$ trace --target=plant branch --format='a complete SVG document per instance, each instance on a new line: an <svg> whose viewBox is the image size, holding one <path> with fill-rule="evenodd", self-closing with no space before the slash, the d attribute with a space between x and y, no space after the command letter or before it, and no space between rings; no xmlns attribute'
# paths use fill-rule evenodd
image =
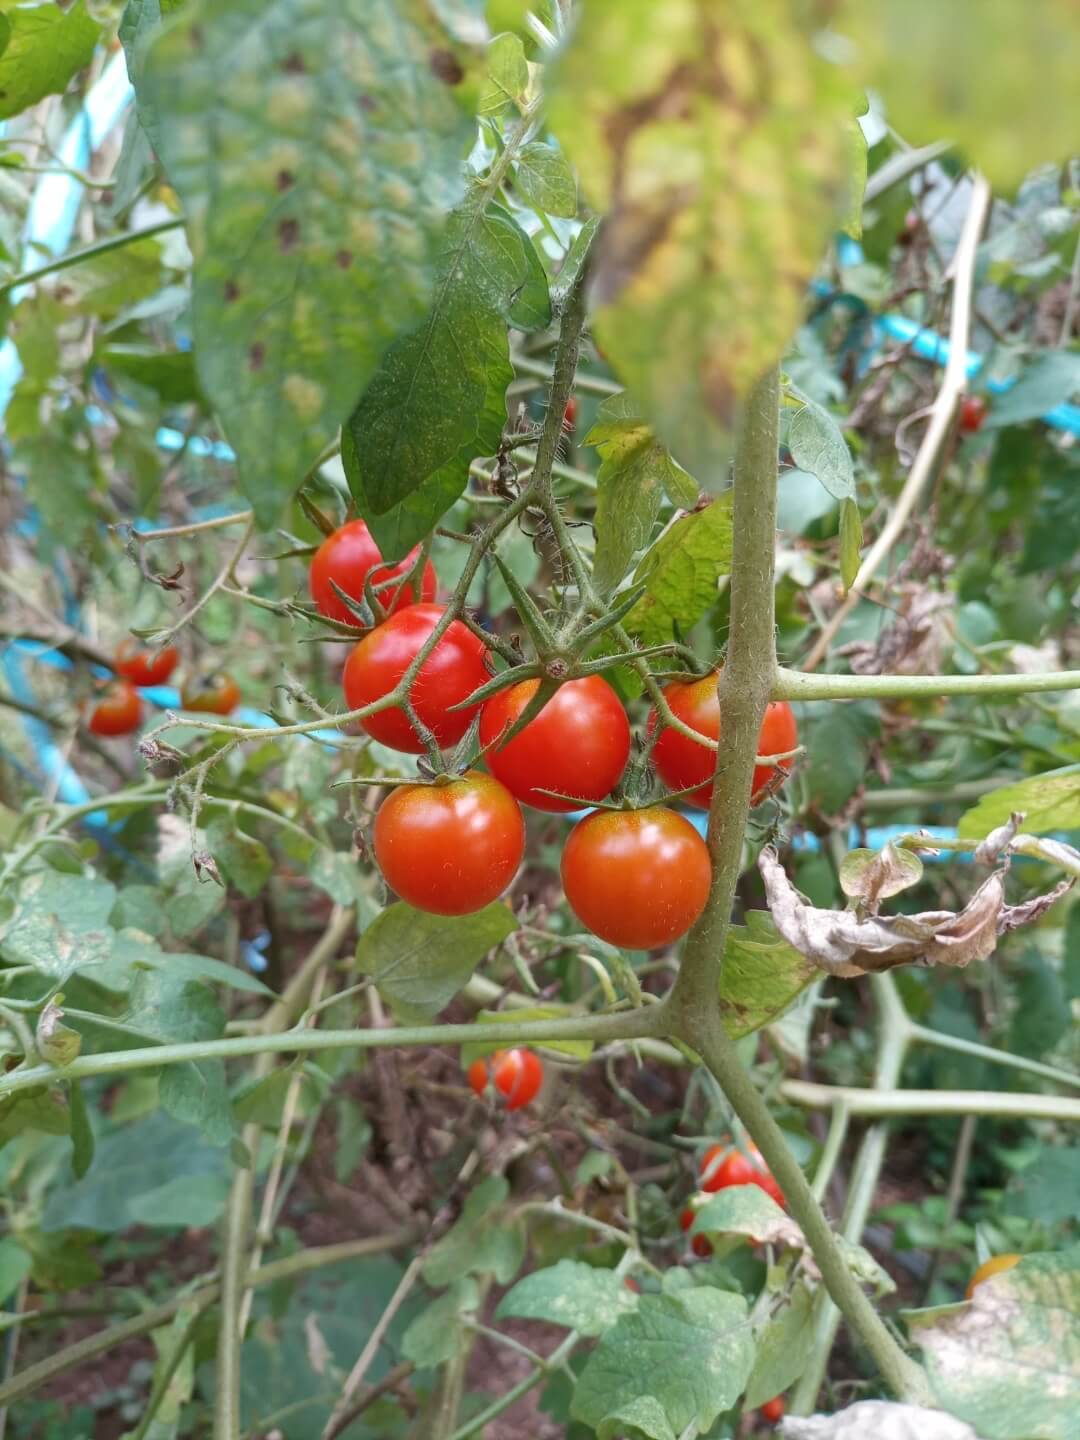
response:
<svg viewBox="0 0 1080 1440"><path fill-rule="evenodd" d="M59 257L36 268L0 281L0 297L16 288L33 284L49 275L77 265L85 260L92 259L139 241L180 228L186 223L181 217L160 222L136 231L127 231Z"/></svg>
<svg viewBox="0 0 1080 1440"><path fill-rule="evenodd" d="M824 627L804 663L804 669L811 672L821 663L841 625L863 597L862 591L892 553L922 493L935 472L945 444L953 429L954 417L959 400L966 387L966 369L972 307L972 296L977 246L993 199L987 181L978 174L974 175L970 204L954 257L954 285L949 337L949 353L940 389L931 408L928 425L902 491L890 509L886 523L860 565L848 593Z"/></svg>
<svg viewBox="0 0 1080 1440"><path fill-rule="evenodd" d="M811 674L778 668L770 698L798 701L880 699L951 696L1023 695L1042 692L1080 689L1080 671L1059 671L1030 674L939 675L879 675Z"/></svg>

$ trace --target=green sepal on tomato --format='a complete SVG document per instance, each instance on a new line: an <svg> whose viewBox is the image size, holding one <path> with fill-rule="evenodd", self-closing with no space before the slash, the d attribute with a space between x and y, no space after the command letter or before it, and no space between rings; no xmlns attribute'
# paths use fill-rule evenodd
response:
<svg viewBox="0 0 1080 1440"><path fill-rule="evenodd" d="M524 680L497 693L482 706L480 721L480 740L488 767L519 801L542 811L567 814L606 797L621 777L630 755L631 733L626 714L615 692L598 674L564 682L534 719L504 746L497 742L521 716L540 685L538 678ZM559 799L543 791L555 791L578 798L574 802Z"/></svg>
<svg viewBox="0 0 1080 1440"><path fill-rule="evenodd" d="M712 781L716 765L716 753L710 746L697 743L671 727L663 730L652 750L653 763L665 784L674 792L700 786L685 798L687 804L707 810L712 797ZM675 717L708 740L720 741L720 717L717 671L700 679L673 682L664 687L663 694ZM782 701L768 704L759 735L757 755L783 754L796 748L798 741L796 721L790 705ZM758 804L790 771L793 763L790 759L771 766L755 766L751 786L751 804ZM648 733L652 735L658 719L654 709L648 720Z"/></svg>
<svg viewBox="0 0 1080 1440"><path fill-rule="evenodd" d="M387 883L402 899L419 910L440 915L464 915L481 909L499 897L513 879L524 855L525 827L519 804L496 778L471 770L461 777L443 777L435 784L397 786L382 803L374 823L374 853Z"/></svg>
<svg viewBox="0 0 1080 1440"><path fill-rule="evenodd" d="M420 723L429 729L442 749L457 743L467 731L479 707L452 709L490 679L483 642L455 618L422 665L412 685L411 700ZM445 607L426 603L407 606L376 627L356 645L345 665L342 677L345 697L350 709L359 709L392 692L445 613ZM361 722L365 731L374 739L398 751L420 754L426 747L402 707L393 706L365 717Z"/></svg>

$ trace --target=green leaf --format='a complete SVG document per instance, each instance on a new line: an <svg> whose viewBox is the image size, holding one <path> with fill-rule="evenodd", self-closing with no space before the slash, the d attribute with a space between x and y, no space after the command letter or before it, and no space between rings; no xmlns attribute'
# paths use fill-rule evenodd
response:
<svg viewBox="0 0 1080 1440"><path fill-rule="evenodd" d="M32 1257L14 1238L6 1237L0 1241L0 1303L7 1301L21 1281L32 1269Z"/></svg>
<svg viewBox="0 0 1080 1440"><path fill-rule="evenodd" d="M194 356L190 351L161 351L147 344L113 344L105 347L100 354L101 363L112 371L154 391L165 402L172 404L203 401L196 378Z"/></svg>
<svg viewBox="0 0 1080 1440"><path fill-rule="evenodd" d="M258 840L242 831L231 816L221 815L212 820L207 828L207 843L227 881L245 897L252 898L261 892L273 873L274 862L267 848Z"/></svg>
<svg viewBox="0 0 1080 1440"><path fill-rule="evenodd" d="M707 1431L721 1412L731 1407L743 1390L754 1356L746 1303L741 1295L700 1287L674 1295L641 1295L636 1310L623 1315L603 1336L586 1364L573 1397L572 1416L595 1429L623 1407L650 1395L658 1404L676 1437L696 1423L699 1432Z"/></svg>
<svg viewBox="0 0 1080 1440"><path fill-rule="evenodd" d="M225 1147L233 1137L234 1127L226 1082L224 1063L221 1059L208 1058L169 1066L164 1069L159 1086L159 1099L164 1110L177 1119L198 1128L212 1144Z"/></svg>
<svg viewBox="0 0 1080 1440"><path fill-rule="evenodd" d="M233 1105L235 1117L238 1124L256 1122L267 1130L280 1125L288 1094L297 1075L301 1077L302 1082L312 1083L306 1072L289 1067L275 1069L268 1074L243 1086L236 1096Z"/></svg>
<svg viewBox="0 0 1080 1440"><path fill-rule="evenodd" d="M614 1271L595 1267L582 1261L562 1259L552 1266L535 1271L518 1282L501 1300L495 1313L495 1319L522 1318L541 1320L573 1330L587 1336L598 1336L611 1327L625 1312L636 1309L639 1298Z"/></svg>
<svg viewBox="0 0 1080 1440"><path fill-rule="evenodd" d="M1080 1248L1063 1252L1024 1256L1016 1267L978 1285L969 1304L925 1317L909 1313L906 1321L923 1352L935 1397L951 1414L970 1423L984 1440L1076 1440L1080 1435Z"/></svg>
<svg viewBox="0 0 1080 1440"><path fill-rule="evenodd" d="M857 577L860 565L860 553L863 537L861 517L857 503L852 497L846 497L842 502L840 514L840 562L842 583L846 594Z"/></svg>
<svg viewBox="0 0 1080 1440"><path fill-rule="evenodd" d="M438 1289L470 1274L491 1274L500 1285L508 1284L520 1267L524 1256L524 1234L520 1221L504 1222L503 1212L510 1194L508 1182L501 1176L488 1176L468 1194L459 1220L432 1248L424 1262L422 1273L426 1283Z"/></svg>
<svg viewBox="0 0 1080 1440"><path fill-rule="evenodd" d="M647 645L670 642L676 625L685 635L716 599L718 580L730 570L732 533L730 496L722 496L703 508L676 520L644 555L635 570L634 584L646 583L646 592L624 620L625 628Z"/></svg>
<svg viewBox="0 0 1080 1440"><path fill-rule="evenodd" d="M228 1153L208 1144L193 1130L158 1110L147 1118L98 1138L96 1162L90 1173L76 1183L49 1191L41 1226L46 1231L85 1229L111 1233L137 1223L158 1227L183 1227L210 1224L219 1216L228 1190Z"/></svg>
<svg viewBox="0 0 1080 1440"><path fill-rule="evenodd" d="M1056 406L1067 401L1080 390L1080 352L1052 349L1043 353L1028 364L1015 384L1004 394L995 398L983 424L987 428L1017 424L1037 418Z"/></svg>
<svg viewBox="0 0 1080 1440"><path fill-rule="evenodd" d="M868 173L868 146L862 127L857 120L851 120L848 129L848 139L851 169L851 181L849 193L849 205L839 221L838 228L856 241L861 240L863 228L862 211Z"/></svg>
<svg viewBox="0 0 1080 1440"><path fill-rule="evenodd" d="M108 923L117 892L107 881L41 870L23 882L13 915L0 928L0 954L13 965L31 965L62 986L75 971L86 970L97 983L112 989L123 989L127 981L126 968L115 961L112 944L113 933Z"/></svg>
<svg viewBox="0 0 1080 1440"><path fill-rule="evenodd" d="M522 40L512 33L503 33L495 36L490 43L487 58L488 67L486 80L481 88L478 111L481 116L495 115L511 105L522 106L529 84L529 71Z"/></svg>
<svg viewBox="0 0 1080 1440"><path fill-rule="evenodd" d="M1002 1209L1008 1214L1017 1215L1046 1226L1052 1226L1074 1220L1076 1213L1076 1197L1080 1192L1080 1145L1044 1147L1033 1161L1013 1176L1007 1187Z"/></svg>
<svg viewBox="0 0 1080 1440"><path fill-rule="evenodd" d="M78 0L66 11L53 3L17 5L7 10L5 17L9 31L6 43L0 47L0 119L15 116L46 96L63 92L74 75L90 62L101 30L99 23L89 14L84 0Z"/></svg>
<svg viewBox="0 0 1080 1440"><path fill-rule="evenodd" d="M158 118L152 106L143 102L141 95L142 70L147 48L161 26L162 20L180 7L184 0L128 0L118 30L118 37L124 47L129 77L136 90L136 108L139 122L154 148L158 150Z"/></svg>
<svg viewBox="0 0 1080 1440"><path fill-rule="evenodd" d="M470 464L478 457L495 454L506 421L505 390L511 379L507 325L530 329L548 324L551 315L546 278L533 243L503 208L492 204L490 189L478 184L449 222L442 246L434 303L424 323L391 345L347 423L348 442L342 455L350 488L387 561L400 559L465 489Z"/></svg>
<svg viewBox="0 0 1080 1440"><path fill-rule="evenodd" d="M434 1300L409 1326L402 1339L402 1355L420 1368L434 1368L454 1358L460 1347L463 1334L462 1315L477 1311L480 1301L478 1285L471 1277L464 1277L454 1283L446 1293Z"/></svg>
<svg viewBox="0 0 1080 1440"><path fill-rule="evenodd" d="M583 443L596 446L602 462L597 476L596 545L593 579L600 590L606 593L614 589L625 575L633 555L648 544L665 493L691 505L697 501L697 484L674 462L666 448L656 440L649 424L633 414L634 406L622 395L601 407L599 421L587 434Z"/></svg>
<svg viewBox="0 0 1080 1440"><path fill-rule="evenodd" d="M823 718L816 719L810 729L808 739L809 761L806 771L807 785L812 802L828 815L837 813L863 782L866 774L868 749L864 728L859 716L844 707L830 707Z"/></svg>
<svg viewBox="0 0 1080 1440"><path fill-rule="evenodd" d="M401 1017L434 1017L464 985L487 952L507 938L518 926L509 906L496 901L478 912L456 917L435 916L398 902L382 912L360 937L355 954L360 971L371 975L381 994Z"/></svg>
<svg viewBox="0 0 1080 1440"><path fill-rule="evenodd" d="M747 911L745 926L731 925L728 933L720 975L720 995L725 1029L733 1039L750 1033L777 1019L820 974L813 964L779 937L768 911Z"/></svg>
<svg viewBox="0 0 1080 1440"><path fill-rule="evenodd" d="M646 1395L634 1398L607 1416L597 1429L598 1440L656 1440L678 1440L667 1419L663 1406L652 1396Z"/></svg>
<svg viewBox="0 0 1080 1440"><path fill-rule="evenodd" d="M550 126L576 166L591 206L608 214L594 262L594 329L620 377L631 387L680 461L711 490L719 486L736 405L766 368L780 357L798 322L852 159L847 135L853 103L847 83L814 43L829 7L789 0L731 0L721 10L689 0L658 6L651 0L593 0L583 10L570 42L552 66L549 109Z"/></svg>
<svg viewBox="0 0 1080 1440"><path fill-rule="evenodd" d="M758 1337L756 1355L743 1402L746 1409L756 1407L785 1392L801 1375L811 1352L813 1340L813 1327L811 1322L812 1296L806 1284L798 1283L781 1308Z"/></svg>
<svg viewBox="0 0 1080 1440"><path fill-rule="evenodd" d="M465 74L454 47L421 0L237 0L194 0L151 41L136 79L141 105L153 116L161 158L184 204L195 265L192 311L199 384L213 400L238 457L240 482L263 525L273 525L299 480L354 404L389 343L422 316L430 298L436 252L447 213L460 193L461 156L472 129L452 90Z"/></svg>
<svg viewBox="0 0 1080 1440"><path fill-rule="evenodd" d="M814 475L830 495L839 500L855 499L855 484L852 458L839 426L828 410L814 402L808 402L792 417L788 430L788 446L798 468Z"/></svg>
<svg viewBox="0 0 1080 1440"><path fill-rule="evenodd" d="M540 142L533 142L522 148L515 174L515 184L519 197L536 210L558 217L571 218L576 216L578 207L576 183L572 168L562 151L554 146Z"/></svg>
<svg viewBox="0 0 1080 1440"><path fill-rule="evenodd" d="M1043 833L1080 828L1080 764L1051 771L1001 788L983 796L975 806L963 815L958 823L958 832L961 836L982 839L997 827L1007 822L1011 813L1020 812L1025 816L1023 827L1029 833Z"/></svg>
<svg viewBox="0 0 1080 1440"><path fill-rule="evenodd" d="M52 1135L66 1135L70 1133L70 1114L60 1091L42 1087L19 1092L0 1103L0 1147L26 1130L33 1130Z"/></svg>
<svg viewBox="0 0 1080 1440"><path fill-rule="evenodd" d="M95 1148L95 1139L84 1094L78 1081L72 1081L68 1088L68 1104L70 1119L72 1146L71 1168L76 1179L81 1179L87 1172L92 1164Z"/></svg>
<svg viewBox="0 0 1080 1440"><path fill-rule="evenodd" d="M1076 139L1070 111L1080 60L1080 36L1072 0L1035 0L1024 9L1021 26L1012 0L960 0L943 5L933 0L871 0L869 4L850 6L844 21L865 54L868 81L881 92L892 124L915 145L950 136L995 184L1012 189L1032 167L1070 155Z"/></svg>

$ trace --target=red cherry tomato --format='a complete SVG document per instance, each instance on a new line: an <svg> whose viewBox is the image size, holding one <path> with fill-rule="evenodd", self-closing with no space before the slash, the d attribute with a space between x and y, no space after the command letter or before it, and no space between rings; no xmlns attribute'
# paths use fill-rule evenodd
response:
<svg viewBox="0 0 1080 1440"><path fill-rule="evenodd" d="M569 429L573 429L577 420L578 403L575 396L571 396L567 401L564 413L564 428Z"/></svg>
<svg viewBox="0 0 1080 1440"><path fill-rule="evenodd" d="M118 675L122 676L135 686L142 687L156 686L166 682L178 663L179 656L176 647L167 646L157 652L140 649L132 639L126 638L120 642L115 653L113 667Z"/></svg>
<svg viewBox="0 0 1080 1440"><path fill-rule="evenodd" d="M669 728L663 731L652 752L657 771L670 790L681 790L701 782L701 788L686 798L688 804L707 809L712 796L712 778L716 762L716 752L689 739L676 730ZM719 702L716 672L701 679L689 682L674 682L665 687L663 693L674 715L700 734L710 739L719 739ZM798 742L796 722L790 706L782 701L768 704L759 736L757 753L761 755L780 754L794 749ZM772 766L755 766L752 781L751 804L758 804L768 789L790 771L793 761L787 760ZM653 710L648 721L649 734L655 728L656 714Z"/></svg>
<svg viewBox="0 0 1080 1440"><path fill-rule="evenodd" d="M383 565L381 553L365 522L359 519L342 526L324 540L313 557L309 575L310 592L319 611L329 618L362 628L361 620L349 610L333 588L332 581L354 600L363 600L365 578L371 573L371 585L406 574L415 562L419 547L414 548L405 559L393 565ZM421 573L419 598L406 586L391 587L376 596L386 616L400 610L415 600L434 601L438 576L429 560Z"/></svg>
<svg viewBox="0 0 1080 1440"><path fill-rule="evenodd" d="M773 1424L778 1423L782 1418L785 1412L785 1403L782 1396L777 1396L761 1405L760 1411L764 1420Z"/></svg>
<svg viewBox="0 0 1080 1440"><path fill-rule="evenodd" d="M655 806L632 812L597 811L575 825L562 852L561 873L567 900L578 918L599 937L623 948L649 950L675 941L689 929L704 908L711 882L711 865L704 841L686 819L665 807Z"/></svg>
<svg viewBox="0 0 1080 1440"><path fill-rule="evenodd" d="M490 1073L488 1059L479 1059L473 1062L468 1071L469 1086L480 1096L485 1092L490 1078L494 1083L496 1090L505 1098L507 1110L516 1110L530 1103L539 1092L543 1079L543 1064L535 1053L525 1048L515 1048L507 1051L496 1051L490 1058Z"/></svg>
<svg viewBox="0 0 1080 1440"><path fill-rule="evenodd" d="M626 1288L638 1294L641 1294L641 1287L639 1282L632 1276L626 1276L624 1279L624 1284Z"/></svg>
<svg viewBox="0 0 1080 1440"><path fill-rule="evenodd" d="M450 712L449 707L463 700L491 677L485 665L486 647L459 621L453 621L421 668L412 689L412 701L420 721L431 729L441 747L453 745L466 733L478 706ZM355 648L344 666L343 681L345 696L350 709L359 708L389 693L397 684L444 613L444 607L428 604L407 606L370 632ZM387 746L408 753L423 753L425 746L403 710L396 706L374 713L361 722L368 734Z"/></svg>
<svg viewBox="0 0 1080 1440"><path fill-rule="evenodd" d="M540 810L563 813L572 811L607 796L622 774L630 754L631 734L626 714L613 689L599 675L566 681L531 722L505 746L497 746L497 739L517 720L539 687L538 679L529 679L496 694L481 709L480 739L489 769L520 801ZM580 797L581 804L562 801L539 792L545 788Z"/></svg>
<svg viewBox="0 0 1080 1440"><path fill-rule="evenodd" d="M693 1253L700 1258L706 1258L713 1254L713 1245L705 1234L697 1234L691 1238L691 1248Z"/></svg>
<svg viewBox="0 0 1080 1440"><path fill-rule="evenodd" d="M687 1232L691 1227L695 1218L696 1212L694 1208L688 1206L681 1211L679 1223L683 1232Z"/></svg>
<svg viewBox="0 0 1080 1440"><path fill-rule="evenodd" d="M1009 1270L1016 1266L1021 1258L1019 1254L1007 1253L992 1257L977 1268L968 1285L964 1297L970 1301L976 1287L995 1275Z"/></svg>
<svg viewBox="0 0 1080 1440"><path fill-rule="evenodd" d="M410 785L395 788L379 808L374 827L374 853L388 885L412 906L433 914L460 915L477 911L498 897L514 877L524 852L525 832L520 806L504 787L490 776L472 770L464 776L436 785Z"/></svg>
<svg viewBox="0 0 1080 1440"><path fill-rule="evenodd" d="M96 735L112 737L130 733L138 729L143 719L143 704L135 688L123 679L109 685L102 696L92 707L87 718L87 729Z"/></svg>
<svg viewBox="0 0 1080 1440"><path fill-rule="evenodd" d="M240 690L235 680L227 674L218 674L184 686L181 693L181 707L188 711L211 713L225 716L231 713L240 701Z"/></svg>
<svg viewBox="0 0 1080 1440"><path fill-rule="evenodd" d="M967 394L961 400L959 415L959 427L962 433L973 434L980 429L988 413L988 406L986 400L980 395Z"/></svg>
<svg viewBox="0 0 1080 1440"><path fill-rule="evenodd" d="M726 1188L753 1183L763 1190L781 1207L785 1204L783 1194L756 1147L751 1146L746 1154L736 1148L722 1145L714 1145L707 1150L701 1161L700 1172L702 1189L709 1193L715 1193Z"/></svg>

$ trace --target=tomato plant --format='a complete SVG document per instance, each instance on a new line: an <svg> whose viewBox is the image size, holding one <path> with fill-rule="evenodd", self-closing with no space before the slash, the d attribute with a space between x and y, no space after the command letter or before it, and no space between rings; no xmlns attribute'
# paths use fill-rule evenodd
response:
<svg viewBox="0 0 1080 1440"><path fill-rule="evenodd" d="M546 0L272 0L0 3L0 415L4 545L0 628L0 1431L10 1440L86 1437L342 1440L749 1436L787 1416L824 1436L957 1427L993 1440L1071 1440L1077 1347L1079 876L1080 195L1073 118L1080 35L1067 0L1031 6Z"/></svg>
<svg viewBox="0 0 1080 1440"><path fill-rule="evenodd" d="M679 791L701 785L686 798L688 804L707 809L712 795L711 777L716 765L716 752L670 727L662 731L653 748L653 759L659 775L672 790ZM716 673L697 680L672 682L664 688L664 696L674 716L707 739L720 741L720 713ZM785 754L798 745L797 725L791 706L785 702L773 702L768 705L758 738L757 754L763 756ZM753 772L750 803L756 804L779 783L792 768L793 760L787 758L774 766L756 766ZM649 718L650 734L656 725L655 710Z"/></svg>
<svg viewBox="0 0 1080 1440"><path fill-rule="evenodd" d="M140 727L143 717L143 704L135 688L128 681L119 681L107 686L102 696L91 705L86 720L87 729L93 734L109 737L131 733Z"/></svg>
<svg viewBox="0 0 1080 1440"><path fill-rule="evenodd" d="M116 673L137 687L150 687L164 684L172 674L179 660L179 654L175 646L166 646L157 651L150 651L140 648L132 639L124 639L117 648L113 663Z"/></svg>
<svg viewBox="0 0 1080 1440"><path fill-rule="evenodd" d="M227 674L217 673L185 684L181 693L181 707L187 710L224 716L230 714L240 702L240 689L234 678Z"/></svg>
<svg viewBox="0 0 1080 1440"><path fill-rule="evenodd" d="M373 587L409 574L419 554L419 547L415 547L402 561L393 565L386 565L365 521L358 519L339 527L321 543L312 560L309 575L309 585L312 598L322 615L352 625L360 625L361 621L346 605L335 589L335 585L353 600L360 603L364 598L365 580ZM375 593L384 616L397 612L414 601L434 602L437 589L437 577L432 563L428 559L424 564L418 587L403 580L401 584Z"/></svg>
<svg viewBox="0 0 1080 1440"><path fill-rule="evenodd" d="M468 1077L470 1086L477 1095L484 1095L490 1082L505 1102L505 1107L509 1112L524 1107L537 1097L543 1082L543 1065L538 1055L522 1046L505 1051L496 1051L491 1057L477 1059L469 1066Z"/></svg>
<svg viewBox="0 0 1080 1440"><path fill-rule="evenodd" d="M567 898L578 919L603 940L631 949L653 949L676 940L690 928L705 906L712 875L707 847L691 824L672 810L656 806L637 811L597 812L579 822L567 838L560 869Z"/></svg>
<svg viewBox="0 0 1080 1440"><path fill-rule="evenodd" d="M498 740L516 722L539 687L539 680L529 679L499 692L483 706L480 718L480 740L489 769L523 803L549 812L570 812L607 796L623 774L630 753L631 733L626 714L612 687L598 675L563 682L538 715L505 745ZM546 789L577 797L578 804L545 794Z"/></svg>
<svg viewBox="0 0 1080 1440"><path fill-rule="evenodd" d="M389 887L412 905L434 914L461 915L478 910L498 897L513 878L524 854L524 824L517 801L496 779L472 770L465 775L428 786L403 785L392 792L381 805L374 826L374 853Z"/></svg>
<svg viewBox="0 0 1080 1440"><path fill-rule="evenodd" d="M411 700L420 724L427 727L441 746L453 745L465 734L479 706L456 708L488 679L485 645L460 622L454 619L421 665L411 691ZM385 697L395 689L444 614L442 606L418 603L399 611L361 640L347 659L342 678L346 701L353 710ZM394 705L365 717L361 723L369 735L387 746L409 753L421 753L426 745L403 708Z"/></svg>

